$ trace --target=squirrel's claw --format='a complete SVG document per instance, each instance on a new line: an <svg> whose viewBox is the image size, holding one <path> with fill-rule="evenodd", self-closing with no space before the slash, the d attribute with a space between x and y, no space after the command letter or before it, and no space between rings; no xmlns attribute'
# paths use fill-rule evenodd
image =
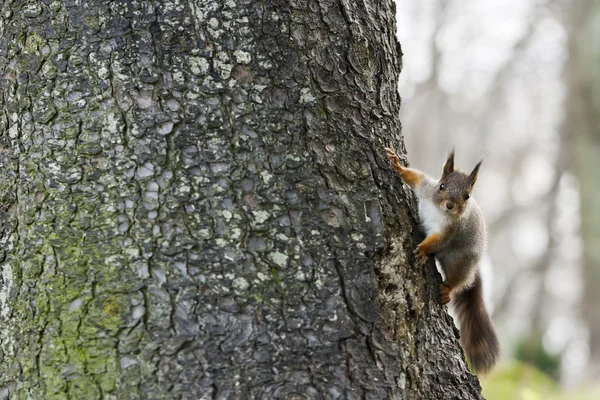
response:
<svg viewBox="0 0 600 400"><path fill-rule="evenodd" d="M424 252L420 246L417 246L413 253L416 257L417 262L422 266L423 266L427 263L428 259L428 257L426 253Z"/></svg>
<svg viewBox="0 0 600 400"><path fill-rule="evenodd" d="M393 163L392 167L398 171L401 172L403 171L403 167L400 164L398 155L390 148L385 147L387 158L393 162Z"/></svg>
<svg viewBox="0 0 600 400"><path fill-rule="evenodd" d="M449 303L451 299L450 294L452 290L446 283L442 283L440 286L440 290L439 294L440 298L439 299L441 305L444 305Z"/></svg>
<svg viewBox="0 0 600 400"><path fill-rule="evenodd" d="M386 148L388 147L384 148L386 151L387 157L391 159L398 158L398 157L394 151L390 148Z"/></svg>

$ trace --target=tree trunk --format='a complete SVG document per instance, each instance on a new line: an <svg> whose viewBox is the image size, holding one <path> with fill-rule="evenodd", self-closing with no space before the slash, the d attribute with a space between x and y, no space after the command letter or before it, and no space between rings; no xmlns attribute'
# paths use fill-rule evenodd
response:
<svg viewBox="0 0 600 400"><path fill-rule="evenodd" d="M585 319L589 326L590 349L591 361L586 371L587 378L596 379L600 374L600 311L597 306L600 283L600 210L597 203L600 196L600 171L598 167L600 158L600 73L600 49L593 39L600 34L600 2L591 0L586 0L577 3L574 7L569 8L569 55L566 71L567 88L568 92L566 130L572 139L574 165L579 181L581 200L581 232L583 243L584 297L582 301L582 307Z"/></svg>
<svg viewBox="0 0 600 400"><path fill-rule="evenodd" d="M402 151L397 87L400 62L392 0L198 1L45 1L4 0L0 16L1 121L2 269L0 288L0 398L23 399L199 399L398 398L407 399L480 399L478 380L467 371L450 317L435 301L439 280L432 261L422 272L410 253L419 241L414 198L388 167L382 149L386 145Z"/></svg>

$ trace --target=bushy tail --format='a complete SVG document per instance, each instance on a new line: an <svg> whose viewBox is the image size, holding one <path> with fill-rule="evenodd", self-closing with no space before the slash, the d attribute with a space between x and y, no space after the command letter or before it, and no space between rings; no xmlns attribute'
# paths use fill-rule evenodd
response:
<svg viewBox="0 0 600 400"><path fill-rule="evenodd" d="M499 343L493 325L484 305L482 293L482 283L478 272L473 285L473 286L455 295L453 299L454 306L460 322L460 342L473 368L476 373L485 373L489 372L496 362L499 355Z"/></svg>

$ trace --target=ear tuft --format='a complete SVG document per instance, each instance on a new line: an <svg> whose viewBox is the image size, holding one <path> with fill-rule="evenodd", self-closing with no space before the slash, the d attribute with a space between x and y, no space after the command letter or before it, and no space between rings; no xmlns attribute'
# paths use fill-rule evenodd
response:
<svg viewBox="0 0 600 400"><path fill-rule="evenodd" d="M471 186L475 186L474 185L478 177L479 170L483 161L483 159L481 159L476 165L472 171L469 176L469 179L471 183Z"/></svg>
<svg viewBox="0 0 600 400"><path fill-rule="evenodd" d="M444 165L443 170L443 177L445 177L449 175L453 172L454 172L454 149L452 149Z"/></svg>

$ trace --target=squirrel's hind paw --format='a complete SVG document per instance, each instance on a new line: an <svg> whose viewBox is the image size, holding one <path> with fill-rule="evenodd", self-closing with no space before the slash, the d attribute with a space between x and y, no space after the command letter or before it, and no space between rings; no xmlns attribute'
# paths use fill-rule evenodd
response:
<svg viewBox="0 0 600 400"><path fill-rule="evenodd" d="M451 299L450 294L452 290L446 283L442 283L440 286L439 297L439 301L441 305L444 305L449 303Z"/></svg>

